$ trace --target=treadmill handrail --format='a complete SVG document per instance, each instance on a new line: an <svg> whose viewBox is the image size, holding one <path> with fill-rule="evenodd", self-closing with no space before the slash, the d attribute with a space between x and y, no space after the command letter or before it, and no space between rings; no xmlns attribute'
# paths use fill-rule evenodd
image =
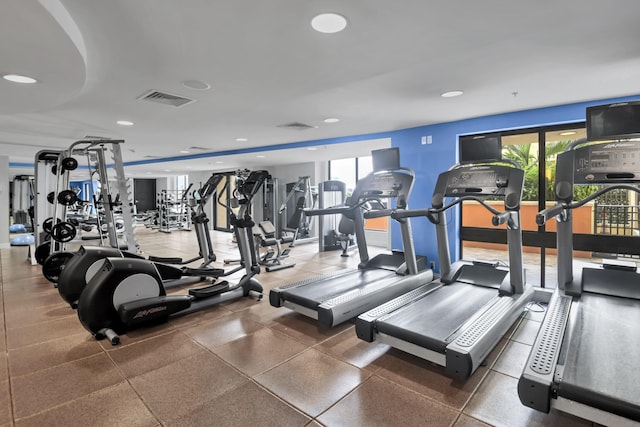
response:
<svg viewBox="0 0 640 427"><path fill-rule="evenodd" d="M405 210L401 209L397 210L391 214L392 218L399 220L399 219L406 218L424 216L428 218L432 223L436 224L438 220L436 214L443 212L458 204L462 203L464 201L475 201L479 203L493 214L495 218L491 221L498 221L496 218L506 213L505 211L501 211L493 207L477 196L463 196L458 198L452 202L440 208L414 209L409 209Z"/></svg>
<svg viewBox="0 0 640 427"><path fill-rule="evenodd" d="M560 203L540 211L536 216L536 223L539 225L544 225L549 218L562 214L563 211L570 210L578 208L608 192L618 189L622 189L635 192L640 194L640 190L639 188L629 184L617 184L602 188L581 200L567 204L568 203Z"/></svg>

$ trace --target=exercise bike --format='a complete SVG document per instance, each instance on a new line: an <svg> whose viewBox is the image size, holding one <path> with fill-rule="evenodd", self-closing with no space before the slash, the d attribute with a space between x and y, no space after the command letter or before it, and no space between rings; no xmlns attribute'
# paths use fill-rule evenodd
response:
<svg viewBox="0 0 640 427"><path fill-rule="evenodd" d="M119 334L146 323L165 321L171 318L187 314L240 298L255 295L258 300L262 298L263 286L253 277L261 271L256 257L251 232L254 222L251 216L251 200L269 175L267 171L253 171L238 178L234 199L239 209L237 214L232 210L237 207L225 204L218 197L218 202L228 210L241 256L240 268L245 270L244 274L237 284L232 285L225 281L203 289L191 289L187 295L166 295L165 287L157 264L144 259L106 258L100 269L89 282L79 298L77 311L80 322L96 339L108 338L114 346L120 342Z"/></svg>

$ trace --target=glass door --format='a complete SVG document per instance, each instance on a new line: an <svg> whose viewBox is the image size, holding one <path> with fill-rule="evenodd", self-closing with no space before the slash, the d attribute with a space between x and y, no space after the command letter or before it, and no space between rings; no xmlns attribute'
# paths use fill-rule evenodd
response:
<svg viewBox="0 0 640 427"><path fill-rule="evenodd" d="M515 161L525 172L525 180L520 213L523 235L529 233L538 233L539 228L535 220L536 213L541 210L539 201L540 175L539 170L540 136L539 131L519 134L502 136L502 158ZM506 240L506 224L496 227L491 224L492 215L488 210L476 202L463 202L462 213L462 244L461 253L465 259L473 259L503 262L508 259ZM542 268L541 247L533 245L528 245L523 245L523 261L527 270L527 282L541 287ZM504 203L502 199L487 202L499 210L504 209Z"/></svg>
<svg viewBox="0 0 640 427"><path fill-rule="evenodd" d="M539 128L522 131L502 133L503 158L516 161L525 172L525 179L521 207L521 225L523 233L523 260L527 273L527 283L539 286L554 286L556 281L555 221L550 221L543 226L538 226L535 220L536 213L555 203L553 188L555 180L555 157L574 141L585 137L584 125L565 125L555 127ZM463 205L461 234L462 240L461 254L466 259L502 260L507 259L505 226L495 227L491 225L489 212L481 213L481 207L471 208L468 203ZM587 231L583 222L592 224L585 216L576 232L581 233ZM586 252L575 255L585 256Z"/></svg>

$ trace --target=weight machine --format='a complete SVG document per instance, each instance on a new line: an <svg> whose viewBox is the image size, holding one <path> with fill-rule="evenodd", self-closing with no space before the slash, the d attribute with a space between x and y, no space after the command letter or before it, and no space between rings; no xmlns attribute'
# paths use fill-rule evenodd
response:
<svg viewBox="0 0 640 427"><path fill-rule="evenodd" d="M293 237L290 247L293 247L297 243L308 243L316 240L318 238L313 236L313 217L306 215L304 211L308 209L315 209L318 197L317 188L312 187L310 181L310 176L301 176L296 183L291 183L287 184L287 194L280 207L279 211L282 225L280 231L281 237Z"/></svg>

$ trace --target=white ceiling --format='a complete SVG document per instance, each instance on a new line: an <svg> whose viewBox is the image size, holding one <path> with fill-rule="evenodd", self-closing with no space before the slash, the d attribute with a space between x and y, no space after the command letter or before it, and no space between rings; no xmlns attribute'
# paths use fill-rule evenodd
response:
<svg viewBox="0 0 640 427"><path fill-rule="evenodd" d="M379 132L511 111L640 93L640 0L489 0L477 1L443 0L268 0L38 0L3 0L0 18L0 74L15 73L36 77L36 85L19 85L0 79L0 152L9 154L11 162L32 162L34 154L42 148L64 148L87 135L125 139L124 161L175 157L191 147L203 147L196 154ZM350 21L346 31L332 35L317 33L309 27L312 16L325 11L340 12ZM217 168L218 157L135 167L136 172ZM151 89L196 99L193 103L179 108L135 99ZM271 165L276 152L269 152L260 160L252 153L232 160ZM300 149L279 155L281 161L305 161L310 152ZM207 82L213 87L206 91L186 88L181 81L191 79ZM301 131L277 127L297 121L314 127ZM466 91L462 97L446 99L439 94L456 88ZM133 120L133 127L118 126L116 120ZM341 153L335 146L326 146L324 154ZM324 124L326 117L339 117L340 123ZM367 142L352 149L368 152ZM235 142L238 137L248 138L248 142Z"/></svg>

